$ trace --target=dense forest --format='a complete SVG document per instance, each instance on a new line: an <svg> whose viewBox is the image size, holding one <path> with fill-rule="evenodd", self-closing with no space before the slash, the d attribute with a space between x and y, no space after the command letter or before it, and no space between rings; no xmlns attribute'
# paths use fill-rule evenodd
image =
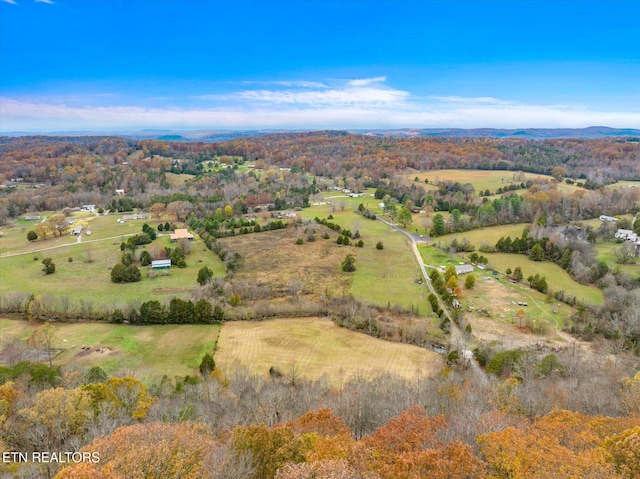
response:
<svg viewBox="0 0 640 479"><path fill-rule="evenodd" d="M585 363L568 354L541 359L530 353L510 362L506 353L493 358L491 366L506 368L484 379L469 368L445 368L437 377L408 380L390 375L309 381L297 377L294 369L280 376L258 377L239 366L224 376L210 359L203 358L199 376L167 378L148 386L131 377L109 377L99 368L61 373L58 368L20 363L0 369L0 406L0 451L21 451L27 459L7 455L0 472L19 472L19 477L94 478L253 478L258 479L341 478L543 478L558 474L572 478L634 478L640 471L640 375L620 376L621 368ZM51 452L44 460L31 458L43 451ZM75 455L65 456L64 451L79 451Z"/></svg>

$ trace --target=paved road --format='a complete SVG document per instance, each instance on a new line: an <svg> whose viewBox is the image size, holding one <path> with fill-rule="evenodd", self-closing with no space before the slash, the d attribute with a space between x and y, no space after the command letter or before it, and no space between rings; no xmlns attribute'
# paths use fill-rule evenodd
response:
<svg viewBox="0 0 640 479"><path fill-rule="evenodd" d="M453 320L447 307L433 287L430 277L427 273L426 268L418 249L417 245L421 243L427 243L428 239L406 231L401 228L396 224L390 222L380 217L380 215L375 215L378 220L407 236L411 241L411 246L426 283L431 292L435 295L441 308L448 319L450 323L450 341L454 349L466 349L466 345L467 341L464 334ZM475 359L470 359L470 363L483 385L488 385L488 380L486 374L478 365Z"/></svg>
<svg viewBox="0 0 640 479"><path fill-rule="evenodd" d="M76 242L53 246L24 252L1 255L0 254L0 258L12 257L14 256L27 255L50 250L77 245L80 241L76 239ZM82 244L111 240L120 238L124 237L133 236L138 233L132 233L130 234L124 234L105 238L89 240L85 240Z"/></svg>

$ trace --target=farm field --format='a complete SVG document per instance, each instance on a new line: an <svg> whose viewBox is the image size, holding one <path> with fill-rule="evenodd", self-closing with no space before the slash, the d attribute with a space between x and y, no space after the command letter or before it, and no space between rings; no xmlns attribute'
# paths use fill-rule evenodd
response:
<svg viewBox="0 0 640 479"><path fill-rule="evenodd" d="M362 248L349 248L349 252L356 256L356 271L351 276L350 292L357 298L364 301L385 305L389 303L407 307L419 305L420 314L426 314L431 311L426 302L426 298L421 298L421 287L414 281L421 277L420 269L415 260L407 237L379 221L372 221L347 210L334 212L332 221L344 228L361 231L361 238L366 245ZM313 207L303 210L303 216L310 219L316 216L324 219L328 214L326 207ZM376 250L377 241L383 241L384 250ZM338 234L331 232L334 242Z"/></svg>
<svg viewBox="0 0 640 479"><path fill-rule="evenodd" d="M498 188L508 186L513 183L520 183L539 178L556 181L551 176L539 174L501 170L456 170L446 169L444 170L431 170L423 172L406 174L407 181L414 181L416 176L420 179L419 183L427 190L434 190L438 188L436 182L441 181L450 181L464 183L471 183L474 187L477 194L488 189L493 195ZM568 193L584 189L558 181L557 188L563 192ZM425 179L429 180L428 184L423 183Z"/></svg>
<svg viewBox="0 0 640 479"><path fill-rule="evenodd" d="M293 366L298 376L310 379L318 379L325 374L333 384L356 374L378 374L385 371L393 372L407 378L423 375L433 375L444 365L444 361L437 353L415 346L385 341L339 327L329 319L305 318L301 319L276 319L257 322L227 322L222 327L215 357L216 365L224 372L229 371L235 363L243 364L255 373L268 376L270 367L278 368L284 375L289 375Z"/></svg>
<svg viewBox="0 0 640 479"><path fill-rule="evenodd" d="M162 325L142 326L120 325L93 322L91 323L55 323L55 333L51 347L64 350L54 358L54 364L76 367L84 370L96 365L100 366L109 374L121 373L134 374L140 378L158 378L165 374L170 378L176 375L196 374L203 355L214 351L220 329L220 325ZM17 319L0 318L1 340L5 342L12 337L27 339L39 324ZM90 347L91 351L82 351L82 346Z"/></svg>
<svg viewBox="0 0 640 479"><path fill-rule="evenodd" d="M68 236L29 244L23 234L22 241L31 249L58 247L44 251L10 256L0 257L0 276L9 279L0 283L0 292L16 291L58 296L68 295L72 300L82 299L91 302L96 306L101 305L115 307L119 304L136 301L144 301L154 298L170 297L188 293L198 286L196 281L198 270L203 266L209 266L216 276L224 276L225 271L223 263L197 239L191 245L191 253L186 257L187 268L172 268L170 275L146 278L146 268L141 268L142 282L126 284L111 283L110 270L121 258L120 244L126 235L140 233L143 220L119 224L111 217L92 217L96 233L88 237L83 235L81 243L77 243L76 237ZM51 257L56 266L56 273L43 276L41 260L46 257ZM160 236L147 248L156 245L171 246L168 236ZM108 235L117 232L115 237L100 239L101 235ZM20 246L16 252L22 252Z"/></svg>

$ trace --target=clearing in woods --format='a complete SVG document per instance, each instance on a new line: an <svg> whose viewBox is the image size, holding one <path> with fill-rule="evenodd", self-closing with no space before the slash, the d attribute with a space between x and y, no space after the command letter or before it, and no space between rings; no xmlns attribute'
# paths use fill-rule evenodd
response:
<svg viewBox="0 0 640 479"><path fill-rule="evenodd" d="M309 379L317 379L326 374L332 383L357 374L376 374L387 371L409 378L425 375L433 375L445 365L440 354L416 346L385 341L339 327L330 319L305 318L301 319L275 319L256 322L228 322L223 324L215 357L216 365L224 372L230 371L236 363L242 364L257 374L268 375L271 367L278 369L283 375L290 375L293 368L297 376Z"/></svg>
<svg viewBox="0 0 640 479"><path fill-rule="evenodd" d="M62 350L54 359L54 364L70 366L86 369L96 365L101 367L109 374L123 373L134 374L138 377L149 377L158 378L165 374L170 378L176 375L197 374L199 364L205 352L213 353L220 330L220 325L161 325L139 326L87 322L85 323L55 323L55 332L52 344L53 350ZM40 324L23 320L0 318L0 353L12 338L26 340Z"/></svg>
<svg viewBox="0 0 640 479"><path fill-rule="evenodd" d="M460 170L447 169L443 170L431 170L424 172L406 174L407 180L414 181L416 177L426 190L434 190L438 189L437 183L441 181L449 181L463 183L471 183L475 189L476 195L488 189L492 196L495 194L497 189L507 187L512 184L519 184L524 183L528 180L532 180L541 179L554 182L556 181L552 176L530 173L499 170ZM577 190L585 190L582 188L562 182L557 182L557 189L565 193L571 193ZM425 179L429 180L428 184L423 183ZM520 190L515 191L520 193L526 190Z"/></svg>

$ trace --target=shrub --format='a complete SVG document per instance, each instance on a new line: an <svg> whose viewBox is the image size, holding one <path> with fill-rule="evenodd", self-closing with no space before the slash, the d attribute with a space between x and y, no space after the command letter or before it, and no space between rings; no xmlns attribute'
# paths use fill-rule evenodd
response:
<svg viewBox="0 0 640 479"><path fill-rule="evenodd" d="M353 272L356 270L355 263L356 259L355 258L352 254L347 254L343 262L342 263L342 270L345 272Z"/></svg>
<svg viewBox="0 0 640 479"><path fill-rule="evenodd" d="M378 241L376 245L376 249L381 250L385 249L384 248L383 242L382 241Z"/></svg>
<svg viewBox="0 0 640 479"><path fill-rule="evenodd" d="M55 264L53 262L52 258L46 258L42 260L43 267L42 271L47 275L52 274L55 272L56 268Z"/></svg>
<svg viewBox="0 0 640 479"><path fill-rule="evenodd" d="M37 235L34 230L30 230L27 234L27 237L28 241L32 242L36 240L37 240Z"/></svg>
<svg viewBox="0 0 640 479"><path fill-rule="evenodd" d="M205 266L199 270L197 278L197 282L202 286L204 286L213 276L213 272L209 267Z"/></svg>
<svg viewBox="0 0 640 479"><path fill-rule="evenodd" d="M302 238L298 238L295 243L297 245L302 245L304 242Z"/></svg>

